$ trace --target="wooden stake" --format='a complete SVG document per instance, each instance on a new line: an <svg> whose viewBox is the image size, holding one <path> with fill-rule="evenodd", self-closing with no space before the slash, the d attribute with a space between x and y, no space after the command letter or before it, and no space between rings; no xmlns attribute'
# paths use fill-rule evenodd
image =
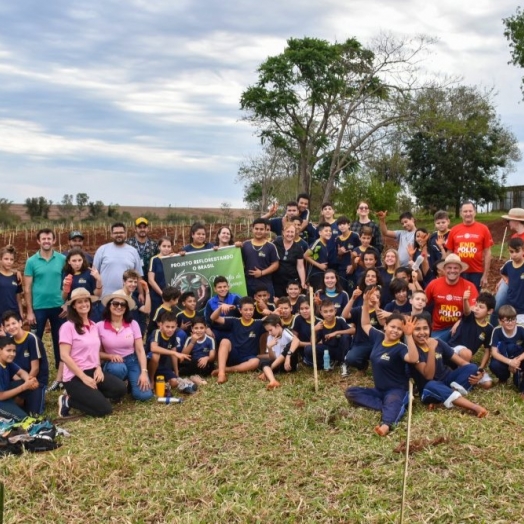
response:
<svg viewBox="0 0 524 524"><path fill-rule="evenodd" d="M310 285L309 288L310 315L311 323L311 335L312 355L313 359L314 381L315 393L318 393L318 370L317 365L316 342L315 322L314 297L313 289Z"/></svg>
<svg viewBox="0 0 524 524"><path fill-rule="evenodd" d="M506 236L508 227L506 226L504 233L503 238L501 245L500 255L499 256L499 260L501 260L504 246Z"/></svg>
<svg viewBox="0 0 524 524"><path fill-rule="evenodd" d="M403 479L402 500L401 507L400 524L403 524L404 520L404 512L405 502L407 483L408 469L409 453L410 443L411 421L412 410L413 394L413 381L411 378L409 381L409 388L408 393L409 397L408 402L408 416L407 425L406 448L405 456L404 475Z"/></svg>

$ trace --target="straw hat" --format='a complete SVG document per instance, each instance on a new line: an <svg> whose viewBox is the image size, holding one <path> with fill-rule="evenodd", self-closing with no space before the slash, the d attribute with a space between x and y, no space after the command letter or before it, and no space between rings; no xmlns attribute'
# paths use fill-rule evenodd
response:
<svg viewBox="0 0 524 524"><path fill-rule="evenodd" d="M101 300L103 306L107 306L107 305L111 300L116 298L120 299L124 299L128 304L130 310L135 309L136 305L135 301L130 297L122 290L117 290L111 294L104 296Z"/></svg>
<svg viewBox="0 0 524 524"><path fill-rule="evenodd" d="M70 300L66 301L66 305L69 306L75 301L81 298L88 298L90 299L92 303L98 301L99 299L98 297L90 294L88 290L82 287L74 289L71 293Z"/></svg>
<svg viewBox="0 0 524 524"><path fill-rule="evenodd" d="M503 215L502 218L508 220L524 221L524 209L522 208L512 208L507 215Z"/></svg>
<svg viewBox="0 0 524 524"><path fill-rule="evenodd" d="M451 253L446 257L444 261L440 262L437 267L440 269L444 269L447 264L456 264L461 266L461 272L466 271L469 267L469 265L461 261L460 257L456 254L455 253Z"/></svg>

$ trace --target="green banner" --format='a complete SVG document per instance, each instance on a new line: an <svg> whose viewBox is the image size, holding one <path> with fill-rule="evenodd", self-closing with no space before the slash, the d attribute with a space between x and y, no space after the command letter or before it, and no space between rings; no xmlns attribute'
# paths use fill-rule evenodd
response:
<svg viewBox="0 0 524 524"><path fill-rule="evenodd" d="M183 256L178 255L162 258L163 267L167 285L174 286L182 292L193 291L197 298L197 310L202 309L213 293L213 281L218 276L223 276L227 278L230 287L230 291L244 297L247 293L241 249L233 246L214 250L205 250L187 254Z"/></svg>

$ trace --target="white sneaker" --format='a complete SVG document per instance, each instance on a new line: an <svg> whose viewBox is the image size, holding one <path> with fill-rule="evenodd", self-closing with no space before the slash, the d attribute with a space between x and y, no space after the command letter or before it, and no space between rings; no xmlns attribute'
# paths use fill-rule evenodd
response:
<svg viewBox="0 0 524 524"><path fill-rule="evenodd" d="M345 377L349 376L349 374L347 366L344 362L341 367L341 377Z"/></svg>

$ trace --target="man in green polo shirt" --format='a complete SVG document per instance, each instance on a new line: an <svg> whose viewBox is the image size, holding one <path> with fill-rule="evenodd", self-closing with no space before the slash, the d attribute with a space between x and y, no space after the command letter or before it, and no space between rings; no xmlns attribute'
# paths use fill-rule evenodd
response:
<svg viewBox="0 0 524 524"><path fill-rule="evenodd" d="M56 368L59 367L60 357L58 332L63 321L60 316L63 311L63 302L61 293L62 273L65 261L65 256L54 250L55 238L53 230L47 228L37 231L37 241L40 248L36 253L27 260L24 272L24 290L27 309L27 322L32 326L36 326L36 336L42 339L47 321L50 322Z"/></svg>

